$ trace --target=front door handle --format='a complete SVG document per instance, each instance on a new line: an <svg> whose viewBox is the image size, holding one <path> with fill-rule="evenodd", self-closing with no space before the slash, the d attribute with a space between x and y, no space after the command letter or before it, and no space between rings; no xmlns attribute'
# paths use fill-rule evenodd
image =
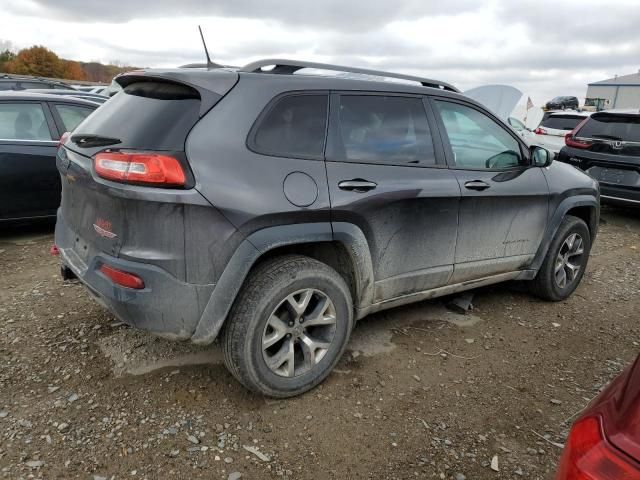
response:
<svg viewBox="0 0 640 480"><path fill-rule="evenodd" d="M363 193L376 188L377 184L373 182L368 181L361 179L353 179L351 180L343 180L338 183L338 187L342 190L352 191L360 193Z"/></svg>
<svg viewBox="0 0 640 480"><path fill-rule="evenodd" d="M472 190L482 191L486 189L490 188L490 185L483 181L479 180L475 180L473 181L469 181L464 184L465 188Z"/></svg>

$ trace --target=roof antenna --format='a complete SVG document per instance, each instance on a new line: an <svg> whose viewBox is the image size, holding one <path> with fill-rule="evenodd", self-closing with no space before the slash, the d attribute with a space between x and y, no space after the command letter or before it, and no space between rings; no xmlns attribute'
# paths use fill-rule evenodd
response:
<svg viewBox="0 0 640 480"><path fill-rule="evenodd" d="M207 63L207 67L208 69L215 68L219 68L223 67L222 65L212 62L210 58L209 54L203 34L202 30L200 26L198 26L198 27L202 41L205 52Z"/></svg>

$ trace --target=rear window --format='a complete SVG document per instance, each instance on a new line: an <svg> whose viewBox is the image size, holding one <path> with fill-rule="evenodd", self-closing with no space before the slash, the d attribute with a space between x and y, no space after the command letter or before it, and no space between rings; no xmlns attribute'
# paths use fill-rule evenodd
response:
<svg viewBox="0 0 640 480"><path fill-rule="evenodd" d="M98 114L90 116L76 127L74 135L93 135L121 140L113 147L155 150L167 150L182 151L189 131L199 119L200 99L197 91L185 85L155 81L138 81L130 84L121 92L102 105Z"/></svg>
<svg viewBox="0 0 640 480"><path fill-rule="evenodd" d="M540 127L552 129L563 130L571 131L581 122L586 118L584 116L568 115L553 115L548 117L541 122Z"/></svg>
<svg viewBox="0 0 640 480"><path fill-rule="evenodd" d="M328 106L328 96L324 94L305 94L303 95L290 95L280 99L262 116L250 142L250 146L254 151L269 155L300 158L323 159Z"/></svg>
<svg viewBox="0 0 640 480"><path fill-rule="evenodd" d="M640 115L635 116L629 115L595 114L581 127L576 136L586 138L599 138L613 140L640 142Z"/></svg>

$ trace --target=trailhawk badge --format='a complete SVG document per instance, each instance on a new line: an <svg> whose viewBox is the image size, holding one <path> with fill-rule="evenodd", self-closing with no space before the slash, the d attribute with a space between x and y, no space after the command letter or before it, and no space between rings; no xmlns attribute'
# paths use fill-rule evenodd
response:
<svg viewBox="0 0 640 480"><path fill-rule="evenodd" d="M110 221L105 220L101 218L97 218L95 223L93 225L95 231L102 237L112 239L118 236L111 231L112 225Z"/></svg>

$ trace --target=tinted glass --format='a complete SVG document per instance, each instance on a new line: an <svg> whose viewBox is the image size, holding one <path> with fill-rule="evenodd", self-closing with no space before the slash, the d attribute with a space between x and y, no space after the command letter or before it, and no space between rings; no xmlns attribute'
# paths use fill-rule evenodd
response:
<svg viewBox="0 0 640 480"><path fill-rule="evenodd" d="M16 85L16 82L0 82L0 91L4 91L11 90L15 89Z"/></svg>
<svg viewBox="0 0 640 480"><path fill-rule="evenodd" d="M570 115L553 115L548 117L541 122L540 127L552 129L565 130L570 131L574 129L578 124L587 117L582 116Z"/></svg>
<svg viewBox="0 0 640 480"><path fill-rule="evenodd" d="M42 82L27 82L24 81L20 82L20 88L25 89L48 89L52 88L51 84L46 83Z"/></svg>
<svg viewBox="0 0 640 480"><path fill-rule="evenodd" d="M79 135L96 135L120 140L118 148L133 148L155 150L184 150L187 134L199 119L200 99L196 91L183 85L149 81L151 82L137 82L127 86L125 90L100 106L100 114L91 116L77 126L73 134ZM87 154L93 153L87 149ZM96 147L96 151L102 147Z"/></svg>
<svg viewBox="0 0 640 480"><path fill-rule="evenodd" d="M384 163L403 165L431 165L436 164L432 140L422 99L416 98L369 95L343 95L340 99L340 130L345 158L350 161Z"/></svg>
<svg viewBox="0 0 640 480"><path fill-rule="evenodd" d="M577 137L592 138L599 138L611 140L620 140L625 141L640 142L640 115L623 115L601 114L596 114L591 117L577 133Z"/></svg>
<svg viewBox="0 0 640 480"><path fill-rule="evenodd" d="M444 124L445 130L454 155L454 159L456 166L464 168L483 169L495 169L516 167L525 163L521 153L518 141L509 134L502 126L486 115L475 109L456 103L436 101L437 110Z"/></svg>
<svg viewBox="0 0 640 480"><path fill-rule="evenodd" d="M48 125L41 104L0 103L0 139L37 140L52 140Z"/></svg>
<svg viewBox="0 0 640 480"><path fill-rule="evenodd" d="M65 105L59 104L54 106L61 118L66 131L70 132L74 130L76 126L86 118L93 110L89 108L70 105Z"/></svg>
<svg viewBox="0 0 640 480"><path fill-rule="evenodd" d="M305 158L323 158L327 116L328 95L295 95L282 98L274 105L262 119L255 133L254 142L254 147L258 152L271 155Z"/></svg>

